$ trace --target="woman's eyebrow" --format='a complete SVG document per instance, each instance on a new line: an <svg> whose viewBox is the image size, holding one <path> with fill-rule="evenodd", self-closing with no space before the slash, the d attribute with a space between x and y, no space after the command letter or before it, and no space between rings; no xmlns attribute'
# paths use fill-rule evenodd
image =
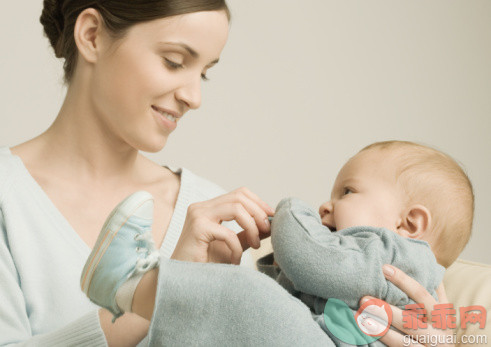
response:
<svg viewBox="0 0 491 347"><path fill-rule="evenodd" d="M180 47L185 49L193 58L198 59L199 57L199 53L197 52L192 48L186 44L181 42L161 42L159 43L170 45L180 46ZM214 65L219 62L219 59L217 58L208 65L211 65L209 66Z"/></svg>

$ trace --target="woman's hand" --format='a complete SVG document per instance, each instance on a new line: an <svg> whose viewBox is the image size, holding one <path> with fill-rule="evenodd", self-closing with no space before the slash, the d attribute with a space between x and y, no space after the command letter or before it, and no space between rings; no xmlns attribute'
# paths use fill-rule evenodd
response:
<svg viewBox="0 0 491 347"><path fill-rule="evenodd" d="M260 240L270 235L270 224L267 217L274 214L274 210L256 195L246 188L241 188L232 192L207 201L191 204L188 209L186 220L179 240L171 259L198 262L224 262L239 264L243 251L250 247L260 248ZM238 234L222 225L221 222L235 220L244 230Z"/></svg>
<svg viewBox="0 0 491 347"><path fill-rule="evenodd" d="M415 280L407 275L399 269L391 265L384 265L383 270L385 277L404 292L417 303L424 304L427 313L426 318L427 328L412 329L404 328L403 317L403 310L391 305L392 313L392 326L406 334L406 336L394 330L390 330L379 340L389 346L420 346L429 345L431 339L438 341L438 346L455 346L450 343L443 343L443 341L452 341L453 334L453 330L450 329L444 330L432 328L431 312L436 304L448 303L447 297L442 282L437 289L438 301L436 301L426 289ZM363 302L371 297L365 297L360 301Z"/></svg>

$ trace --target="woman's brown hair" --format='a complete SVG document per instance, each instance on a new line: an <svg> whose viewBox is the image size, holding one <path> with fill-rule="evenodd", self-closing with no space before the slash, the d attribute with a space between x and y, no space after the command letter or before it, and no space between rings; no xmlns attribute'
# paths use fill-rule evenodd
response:
<svg viewBox="0 0 491 347"><path fill-rule="evenodd" d="M69 83L74 73L78 52L74 38L74 29L77 18L82 11L88 8L94 8L102 15L106 29L116 38L121 38L131 26L142 22L194 12L222 10L226 12L228 18L230 21L230 13L225 0L44 0L43 9L40 19L41 24L43 25L45 34L48 38L55 52L56 57L65 59L64 66L64 77L65 83Z"/></svg>

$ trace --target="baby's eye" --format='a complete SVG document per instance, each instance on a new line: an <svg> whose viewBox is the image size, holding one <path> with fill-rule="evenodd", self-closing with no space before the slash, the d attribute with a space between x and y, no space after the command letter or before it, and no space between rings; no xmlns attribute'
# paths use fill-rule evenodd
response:
<svg viewBox="0 0 491 347"><path fill-rule="evenodd" d="M343 195L347 195L353 193L352 189L348 187L344 187L346 188L343 188Z"/></svg>

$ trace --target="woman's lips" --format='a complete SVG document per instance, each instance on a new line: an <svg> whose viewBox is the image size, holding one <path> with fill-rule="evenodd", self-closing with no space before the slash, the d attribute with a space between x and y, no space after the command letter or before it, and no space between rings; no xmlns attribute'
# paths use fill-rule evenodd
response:
<svg viewBox="0 0 491 347"><path fill-rule="evenodd" d="M172 131L172 130L176 129L177 125L177 118L174 118L174 120L170 120L172 119L171 115L165 112L163 112L159 111L156 107L152 106L152 111L157 120L161 126Z"/></svg>

